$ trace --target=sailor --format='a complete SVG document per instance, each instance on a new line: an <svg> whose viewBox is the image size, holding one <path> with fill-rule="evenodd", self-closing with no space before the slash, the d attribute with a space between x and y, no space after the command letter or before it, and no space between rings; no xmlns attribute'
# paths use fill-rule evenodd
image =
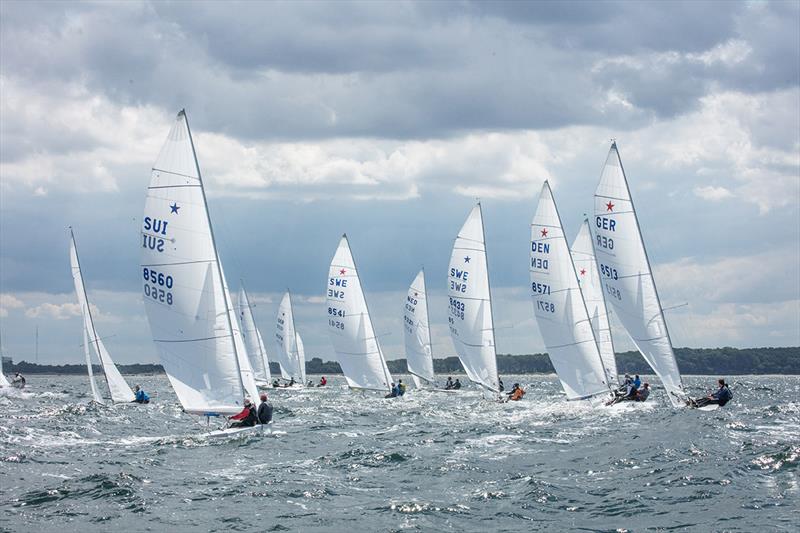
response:
<svg viewBox="0 0 800 533"><path fill-rule="evenodd" d="M267 392L261 392L260 397L261 403L258 408L257 414L258 424L268 424L272 422L273 418L273 408L272 404L268 402Z"/></svg>
<svg viewBox="0 0 800 533"><path fill-rule="evenodd" d="M291 377L290 381L289 382L286 386L286 388L288 388L294 386L296 382L295 383L294 377Z"/></svg>
<svg viewBox="0 0 800 533"><path fill-rule="evenodd" d="M722 377L718 381L719 388L716 392L704 397L689 401L691 406L698 407L702 407L707 405L716 404L721 407L728 403L733 396L728 386Z"/></svg>
<svg viewBox="0 0 800 533"><path fill-rule="evenodd" d="M452 387L452 389L456 390L460 389L462 385L461 384L459 379L457 378L455 381L455 382Z"/></svg>
<svg viewBox="0 0 800 533"><path fill-rule="evenodd" d="M616 393L623 396L627 396L629 394L629 390L632 385L633 381L629 374L626 373L622 385L617 389Z"/></svg>
<svg viewBox="0 0 800 533"><path fill-rule="evenodd" d="M322 376L319 382L318 387L323 387L327 385L327 381L325 376Z"/></svg>
<svg viewBox="0 0 800 533"><path fill-rule="evenodd" d="M524 389L520 387L519 383L515 383L509 395L509 400L513 401L517 401L521 400L525 393Z"/></svg>
<svg viewBox="0 0 800 533"><path fill-rule="evenodd" d="M235 421L228 427L251 427L255 425L257 420L257 414L249 398L244 398L244 409L239 413L229 418L229 420Z"/></svg>
<svg viewBox="0 0 800 533"><path fill-rule="evenodd" d="M401 381L403 380L399 378L397 388L398 396L402 396L405 394L406 390L406 385Z"/></svg>
<svg viewBox="0 0 800 533"><path fill-rule="evenodd" d="M452 389L453 387L453 382L451 377L448 377L445 385L445 389L448 390Z"/></svg>
<svg viewBox="0 0 800 533"><path fill-rule="evenodd" d="M276 379L274 379L272 383L273 388L279 388L280 386L280 384L278 380Z"/></svg>
<svg viewBox="0 0 800 533"><path fill-rule="evenodd" d="M392 381L390 391L386 396L385 394L385 398L393 398L398 396L398 390L396 384Z"/></svg>
<svg viewBox="0 0 800 533"><path fill-rule="evenodd" d="M11 382L12 386L20 389L24 388L26 384L26 380L24 376L22 376L20 372L16 372L14 377Z"/></svg>
<svg viewBox="0 0 800 533"><path fill-rule="evenodd" d="M636 392L635 401L640 402L644 402L648 399L650 392L650 388L649 383L645 382L643 385L643 387Z"/></svg>
<svg viewBox="0 0 800 533"><path fill-rule="evenodd" d="M633 385L634 389L638 391L642 383L640 378L638 374L637 375L636 373L635 378L633 381Z"/></svg>
<svg viewBox="0 0 800 533"><path fill-rule="evenodd" d="M137 384L134 389L135 397L134 402L141 404L148 404L150 400L149 396L143 390L139 384Z"/></svg>

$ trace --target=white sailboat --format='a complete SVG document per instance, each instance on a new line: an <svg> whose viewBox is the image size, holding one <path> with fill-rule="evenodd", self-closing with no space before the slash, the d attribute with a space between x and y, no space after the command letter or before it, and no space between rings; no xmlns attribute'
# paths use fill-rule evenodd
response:
<svg viewBox="0 0 800 533"><path fill-rule="evenodd" d="M456 351L469 379L488 391L499 394L499 380L496 358L494 328L483 222L480 202L469 214L455 241L449 265L448 280L449 311L448 318L451 335Z"/></svg>
<svg viewBox="0 0 800 533"><path fill-rule="evenodd" d="M131 389L118 370L104 344L97 334L88 300L80 266L74 234L70 227L70 261L73 279L84 323L84 349L87 360L87 370L89 375L93 398L100 403L103 401L97 389L92 370L91 356L89 350L90 345L100 361L112 399L113 403L126 403L133 402L135 397Z"/></svg>
<svg viewBox="0 0 800 533"><path fill-rule="evenodd" d="M328 331L340 365L350 388L388 392L391 388L392 378L373 328L364 294L346 235L343 235L330 265L327 287L327 311Z"/></svg>
<svg viewBox="0 0 800 533"><path fill-rule="evenodd" d="M614 348L607 308L594 252L594 246L588 219L585 219L572 245L571 250L573 260L588 313L590 318L608 383L612 388L619 384L619 380Z"/></svg>
<svg viewBox="0 0 800 533"><path fill-rule="evenodd" d="M410 286L407 295L404 307L404 333L407 367L417 388L434 386L434 374L432 354L432 347L428 314L428 306L425 282L424 270L420 270Z"/></svg>
<svg viewBox="0 0 800 533"><path fill-rule="evenodd" d="M680 374L641 233L637 216L616 144L612 142L595 195L595 215L594 220L595 252L606 299L611 302L617 316L644 358L662 381L673 406L682 406L687 398Z"/></svg>
<svg viewBox="0 0 800 533"><path fill-rule="evenodd" d="M270 386L272 381L272 377L269 364L268 355L264 345L262 337L256 325L254 316L250 302L243 283L242 282L240 289L238 300L239 314L239 319L246 348L254 374L256 384L260 386Z"/></svg>
<svg viewBox="0 0 800 533"><path fill-rule="evenodd" d="M248 395L257 406L259 401L252 371L242 365L247 359L215 242L201 176L185 111L180 111L153 167L145 205L142 232L142 251L143 295L150 328L164 368L184 411L191 414L211 416L235 414L242 410L244 396Z"/></svg>
<svg viewBox="0 0 800 533"><path fill-rule="evenodd" d="M282 355L282 360L287 361L287 373L291 382L292 378L298 387L305 386L306 382L305 361L303 342L295 326L290 292L287 290L280 303L276 321L276 340L278 344L278 348Z"/></svg>
<svg viewBox="0 0 800 533"><path fill-rule="evenodd" d="M568 400L581 400L601 395L610 395L610 387L603 367L594 333L578 280L573 260L549 183L544 181L536 211L531 223L530 269L531 294L535 317L552 363L560 380Z"/></svg>

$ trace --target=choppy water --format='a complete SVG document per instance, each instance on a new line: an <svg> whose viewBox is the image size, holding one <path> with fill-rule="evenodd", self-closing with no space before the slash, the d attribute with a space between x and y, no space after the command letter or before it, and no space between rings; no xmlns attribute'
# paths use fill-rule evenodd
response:
<svg viewBox="0 0 800 533"><path fill-rule="evenodd" d="M155 402L147 406L89 406L85 377L30 377L27 391L0 395L0 529L14 531L258 531L368 531L433 530L476 531L688 529L698 531L798 530L800 507L800 377L737 377L731 405L714 413L669 409L660 390L653 391L651 404L597 409L564 401L555 378L538 376L504 377L505 382L521 381L530 392L522 403L498 404L482 400L476 391L453 395L410 392L401 400L386 400L349 392L339 377L328 389L274 392L275 432L271 436L205 440L199 420L181 413L165 377L134 377L150 391ZM715 380L690 376L686 383L697 391Z"/></svg>

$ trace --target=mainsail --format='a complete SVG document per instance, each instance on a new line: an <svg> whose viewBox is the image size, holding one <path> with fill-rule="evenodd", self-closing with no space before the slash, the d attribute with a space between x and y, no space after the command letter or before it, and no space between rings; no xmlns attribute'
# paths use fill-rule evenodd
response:
<svg viewBox="0 0 800 533"><path fill-rule="evenodd" d="M353 388L389 391L392 379L373 328L369 313L347 237L343 234L330 266L327 287L327 308L328 330L338 359L349 386Z"/></svg>
<svg viewBox="0 0 800 533"><path fill-rule="evenodd" d="M259 394L255 378L255 374L253 370L245 343L240 324L237 318L235 309L233 305L233 301L222 265L220 260L219 268L222 275L222 279L228 307L229 321L231 325L241 380L247 396L257 405L260 403Z"/></svg>
<svg viewBox="0 0 800 533"><path fill-rule="evenodd" d="M279 306L276 324L276 339L282 356L282 360L286 360L288 379L294 379L296 383L304 385L306 380L304 350L302 340L295 327L290 291L287 290L282 299Z"/></svg>
<svg viewBox="0 0 800 533"><path fill-rule="evenodd" d="M269 385L272 380L267 353L260 333L256 325L251 305L245 289L244 284L241 284L238 300L239 314L239 319L241 326L241 330L254 374L255 379Z"/></svg>
<svg viewBox="0 0 800 533"><path fill-rule="evenodd" d="M233 414L240 411L246 390L240 372L232 321L232 310L215 244L202 181L185 112L181 110L154 165L145 205L142 232L142 255L143 293L150 328L164 368L184 410L194 414Z"/></svg>
<svg viewBox="0 0 800 533"><path fill-rule="evenodd" d="M497 369L493 320L483 222L480 202L472 210L456 238L449 265L448 279L449 313L448 319L452 338L458 356L470 380L493 392L499 392L499 379Z"/></svg>
<svg viewBox="0 0 800 533"><path fill-rule="evenodd" d="M111 396L113 402L132 402L135 398L134 394L120 373L96 331L80 267L74 235L70 228L70 260L73 279L84 322L84 329L86 333L85 345L90 344L93 348L101 364ZM87 361L94 398L99 398L95 385L91 367L90 356Z"/></svg>
<svg viewBox="0 0 800 533"><path fill-rule="evenodd" d="M428 307L425 283L424 270L420 270L410 287L407 294L404 309L404 333L407 365L408 370L418 387L422 384L418 380L422 380L429 384L434 382L434 373L432 355L432 348L428 315Z"/></svg>
<svg viewBox="0 0 800 533"><path fill-rule="evenodd" d="M610 392L594 334L578 280L569 247L549 184L546 180L543 185L536 211L531 223L530 269L531 293L535 317L552 363L561 382L568 400L579 400Z"/></svg>
<svg viewBox="0 0 800 533"><path fill-rule="evenodd" d="M648 259L631 195L616 144L612 143L595 195L595 251L606 298L610 301L618 318L645 359L662 381L674 406L683 406L686 396Z"/></svg>
<svg viewBox="0 0 800 533"><path fill-rule="evenodd" d="M598 346L600 355L607 378L607 382L612 386L619 383L613 343L606 304L595 257L592 237L588 219L585 219L578 234L572 244L571 251L581 289Z"/></svg>

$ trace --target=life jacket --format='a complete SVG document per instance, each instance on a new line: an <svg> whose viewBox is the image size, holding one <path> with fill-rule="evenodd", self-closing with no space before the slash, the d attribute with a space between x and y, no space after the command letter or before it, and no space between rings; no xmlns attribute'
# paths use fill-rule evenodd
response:
<svg viewBox="0 0 800 533"><path fill-rule="evenodd" d="M514 401L518 401L519 400L524 396L525 392L522 388L517 388L512 394L510 398L510 400Z"/></svg>

